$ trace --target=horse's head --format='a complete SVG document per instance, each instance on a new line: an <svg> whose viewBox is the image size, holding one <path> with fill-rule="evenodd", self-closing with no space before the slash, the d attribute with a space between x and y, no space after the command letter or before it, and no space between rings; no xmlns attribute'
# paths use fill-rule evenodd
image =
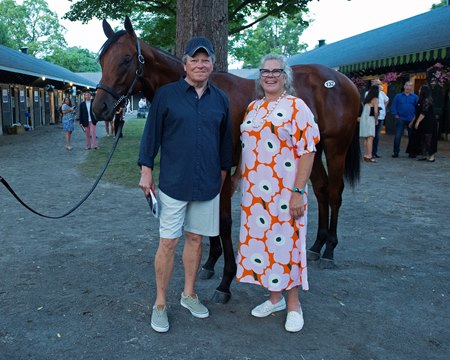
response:
<svg viewBox="0 0 450 360"><path fill-rule="evenodd" d="M106 120L112 120L115 113L115 109L121 102L127 96L137 93L142 87L140 79L143 69L144 60L141 54L140 41L137 37L132 26L130 19L127 16L124 23L125 30L114 32L109 23L103 19L103 29L107 39L100 51L99 59L102 70L102 76L100 82L97 86L97 93L93 105L93 110L97 119Z"/></svg>

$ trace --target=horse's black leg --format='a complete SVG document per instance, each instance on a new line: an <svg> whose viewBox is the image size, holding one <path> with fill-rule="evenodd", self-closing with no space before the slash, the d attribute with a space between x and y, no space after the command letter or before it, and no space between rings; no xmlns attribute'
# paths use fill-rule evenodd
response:
<svg viewBox="0 0 450 360"><path fill-rule="evenodd" d="M216 289L215 293L213 297L213 301L217 303L224 303L228 302L231 297L230 287L233 280L236 274L237 269L233 247L231 235L231 217L229 220L225 220L220 224L222 224L221 235L222 246L224 253L224 267L221 281L219 285Z"/></svg>
<svg viewBox="0 0 450 360"><path fill-rule="evenodd" d="M230 175L228 174L223 186L221 196L220 221L220 236L222 247L224 254L224 268L221 282L217 288L213 297L213 301L217 303L226 303L231 297L230 286L232 281L236 274L237 268L234 253L231 235L232 224L231 211L231 186Z"/></svg>
<svg viewBox="0 0 450 360"><path fill-rule="evenodd" d="M326 242L326 246L322 256L320 267L325 268L330 268L334 267L334 250L338 244L337 229L339 210L342 203L342 195L344 188L344 180L343 180L345 161L345 154L334 154L334 158L328 167L329 188L328 186L329 201L331 210L330 220Z"/></svg>
<svg viewBox="0 0 450 360"><path fill-rule="evenodd" d="M215 237L209 237L210 242L210 246L209 255L208 259L202 267L199 273L199 279L209 279L215 274L214 268L217 261L222 254L222 248L219 235Z"/></svg>
<svg viewBox="0 0 450 360"><path fill-rule="evenodd" d="M313 188L318 204L318 229L316 239L314 243L307 252L307 259L310 261L315 261L320 259L322 247L325 245L328 234L329 212L328 182L327 174L323 165L321 157L322 151L318 149L315 159L311 175L311 180Z"/></svg>

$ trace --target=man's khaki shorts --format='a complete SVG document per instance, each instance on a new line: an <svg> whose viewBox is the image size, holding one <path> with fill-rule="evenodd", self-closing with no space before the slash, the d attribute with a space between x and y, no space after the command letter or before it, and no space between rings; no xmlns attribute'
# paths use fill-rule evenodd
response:
<svg viewBox="0 0 450 360"><path fill-rule="evenodd" d="M160 209L160 238L173 239L182 236L183 226L185 231L204 236L219 236L219 231L220 193L214 199L206 201L182 201L174 199L165 194L160 189L158 194Z"/></svg>

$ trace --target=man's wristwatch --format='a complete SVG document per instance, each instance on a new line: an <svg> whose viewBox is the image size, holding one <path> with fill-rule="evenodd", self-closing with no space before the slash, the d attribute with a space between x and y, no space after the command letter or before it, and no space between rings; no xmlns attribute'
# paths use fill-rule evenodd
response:
<svg viewBox="0 0 450 360"><path fill-rule="evenodd" d="M294 192L296 192L302 195L306 192L305 191L304 189L300 189L296 187L293 187L292 190Z"/></svg>

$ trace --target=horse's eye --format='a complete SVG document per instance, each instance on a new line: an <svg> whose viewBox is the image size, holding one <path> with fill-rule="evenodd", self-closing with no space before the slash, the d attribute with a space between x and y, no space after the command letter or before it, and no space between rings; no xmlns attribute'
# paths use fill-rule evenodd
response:
<svg viewBox="0 0 450 360"><path fill-rule="evenodd" d="M132 56L127 56L123 59L122 64L122 65L126 65L125 66L130 64L132 60Z"/></svg>

